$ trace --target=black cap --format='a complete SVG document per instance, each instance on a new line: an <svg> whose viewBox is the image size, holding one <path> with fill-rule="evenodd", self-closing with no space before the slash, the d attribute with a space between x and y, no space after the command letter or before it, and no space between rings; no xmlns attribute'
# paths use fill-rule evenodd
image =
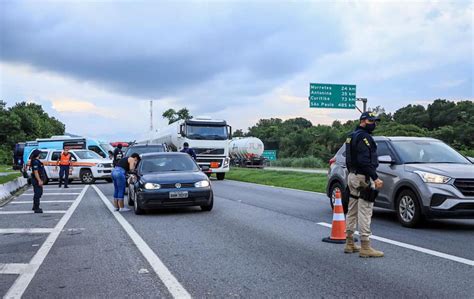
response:
<svg viewBox="0 0 474 299"><path fill-rule="evenodd" d="M380 121L380 118L376 116L377 115L373 112L363 112L360 117L360 120L369 119L367 120L374 121Z"/></svg>

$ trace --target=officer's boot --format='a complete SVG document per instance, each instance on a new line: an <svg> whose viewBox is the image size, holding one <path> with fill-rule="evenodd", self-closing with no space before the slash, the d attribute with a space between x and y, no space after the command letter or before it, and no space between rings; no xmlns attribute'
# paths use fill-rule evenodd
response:
<svg viewBox="0 0 474 299"><path fill-rule="evenodd" d="M347 234L346 239L346 244L344 250L345 253L355 253L360 251L360 247L354 242L353 234Z"/></svg>
<svg viewBox="0 0 474 299"><path fill-rule="evenodd" d="M370 246L370 240L361 240L361 249L359 255L359 256L364 258L373 257L383 257L384 255L385 254L381 251L378 251L374 249Z"/></svg>

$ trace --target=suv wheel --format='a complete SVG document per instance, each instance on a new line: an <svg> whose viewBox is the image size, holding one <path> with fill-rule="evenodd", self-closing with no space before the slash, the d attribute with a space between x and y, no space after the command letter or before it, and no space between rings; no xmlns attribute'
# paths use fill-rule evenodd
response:
<svg viewBox="0 0 474 299"><path fill-rule="evenodd" d="M347 191L343 191L342 186L339 182L336 182L332 184L330 190L329 189L330 198L330 202L331 208L333 211L335 202L336 191L340 191L341 193L343 209L344 209L344 213L347 214L348 208L348 204L349 200L348 197L348 193Z"/></svg>
<svg viewBox="0 0 474 299"><path fill-rule="evenodd" d="M95 180L91 171L92 170L86 169L82 170L81 170L80 174L80 178L82 182L82 183L87 184L91 184L95 182Z"/></svg>
<svg viewBox="0 0 474 299"><path fill-rule="evenodd" d="M417 226L421 222L422 218L421 208L419 204L418 198L414 192L410 190L403 190L399 195L397 199L396 205L396 209L397 215L399 221L403 226L412 228Z"/></svg>

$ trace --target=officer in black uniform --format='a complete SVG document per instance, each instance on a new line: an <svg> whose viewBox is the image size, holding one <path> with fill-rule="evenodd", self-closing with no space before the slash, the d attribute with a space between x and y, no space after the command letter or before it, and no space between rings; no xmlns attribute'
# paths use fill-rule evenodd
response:
<svg viewBox="0 0 474 299"><path fill-rule="evenodd" d="M190 148L188 143L186 141L183 145L183 150L182 148L181 152L186 153L188 153L195 161L197 158L197 157L194 150L191 148Z"/></svg>
<svg viewBox="0 0 474 299"><path fill-rule="evenodd" d="M115 149L114 148L113 157L113 162L114 168L117 164L117 162L123 158L124 154L122 150L122 144L119 143Z"/></svg>
<svg viewBox="0 0 474 299"><path fill-rule="evenodd" d="M349 173L347 181L350 193L349 206L347 215L346 232L346 245L344 251L346 253L352 253L359 252L359 257L383 257L383 252L373 249L370 245L370 239L371 232L370 227L374 202L377 193L376 189L380 189L383 185L383 181L379 179L376 170L378 166L377 146L371 135L375 128L377 121L381 121L371 112L363 112L360 117L360 125L348 137L346 141L346 165ZM361 238L361 248L354 243L353 235L358 224Z"/></svg>
<svg viewBox="0 0 474 299"><path fill-rule="evenodd" d="M34 192L33 201L33 206L32 210L36 213L43 213L43 211L40 207L40 199L43 193L43 185L46 175L43 163L39 160L39 156L41 153L41 151L37 149L32 152L31 157L30 163L32 170L31 181L33 188Z"/></svg>

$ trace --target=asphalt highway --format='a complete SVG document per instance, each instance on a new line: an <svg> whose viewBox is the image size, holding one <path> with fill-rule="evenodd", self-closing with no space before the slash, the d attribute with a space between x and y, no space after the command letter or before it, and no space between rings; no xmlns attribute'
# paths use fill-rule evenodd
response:
<svg viewBox="0 0 474 299"><path fill-rule="evenodd" d="M343 245L323 243L321 239L329 235L332 216L328 198L322 194L229 181L212 181L215 197L214 209L210 212L203 212L198 208L175 209L154 211L137 217L132 211L120 213L112 211L110 203L113 191L112 184L98 184L92 187L73 183L69 189L60 189L51 185L46 187L42 202L44 214L31 214L31 188L0 209L0 296L32 298L67 298L128 297L141 298L164 297L227 298L232 297L255 298L315 298L326 297L401 298L474 298L474 220L447 220L426 222L420 229L410 229L399 226L393 213L376 209L373 221L374 247L385 252L386 257L379 259L363 259L354 254L343 254Z"/></svg>

